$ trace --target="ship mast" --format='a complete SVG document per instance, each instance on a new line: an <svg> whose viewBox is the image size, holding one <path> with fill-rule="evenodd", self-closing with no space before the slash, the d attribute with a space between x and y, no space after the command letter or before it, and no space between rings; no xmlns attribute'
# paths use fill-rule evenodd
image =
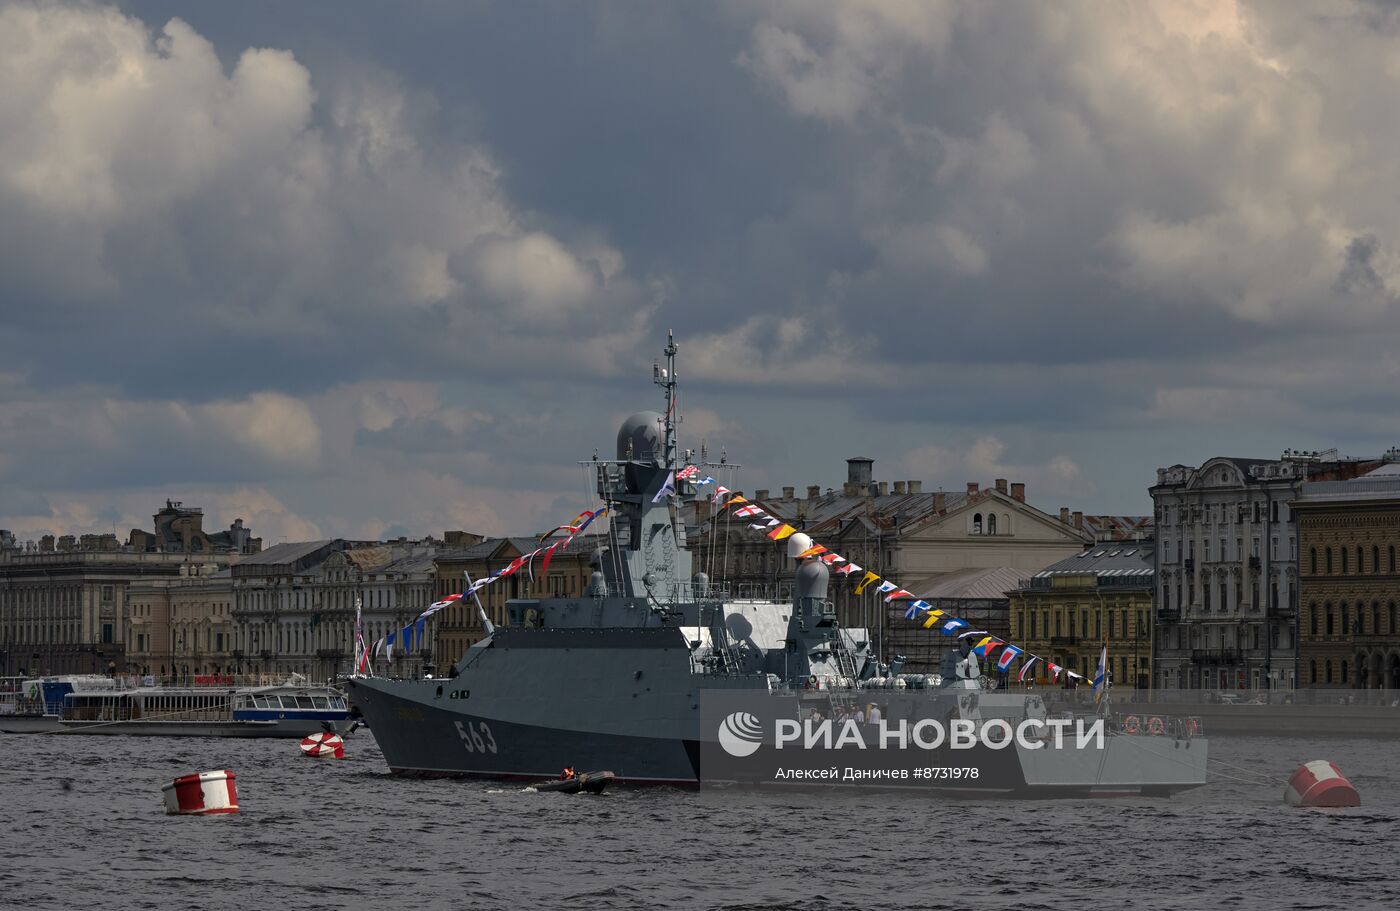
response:
<svg viewBox="0 0 1400 911"><path fill-rule="evenodd" d="M676 393L677 381L674 363L678 347L674 340L673 332L668 329L668 342L664 352L666 359L666 367L662 368L657 364L653 364L654 382L663 388L666 400L666 408L663 420L664 469L674 469L676 465L677 446L675 430L676 418Z"/></svg>

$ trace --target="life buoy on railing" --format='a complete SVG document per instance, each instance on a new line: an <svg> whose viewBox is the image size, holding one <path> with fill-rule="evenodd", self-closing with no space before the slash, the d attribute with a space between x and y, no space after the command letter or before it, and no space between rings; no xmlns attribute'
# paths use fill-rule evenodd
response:
<svg viewBox="0 0 1400 911"><path fill-rule="evenodd" d="M1141 726L1139 717L1135 715L1128 715L1123 718L1123 729L1126 734L1135 734L1139 733Z"/></svg>
<svg viewBox="0 0 1400 911"><path fill-rule="evenodd" d="M1186 733L1188 737L1195 737L1199 735L1200 731L1200 724L1197 718L1189 718L1186 723Z"/></svg>
<svg viewBox="0 0 1400 911"><path fill-rule="evenodd" d="M1157 736L1165 734L1165 722L1160 716L1154 716L1148 720L1147 728L1150 734Z"/></svg>

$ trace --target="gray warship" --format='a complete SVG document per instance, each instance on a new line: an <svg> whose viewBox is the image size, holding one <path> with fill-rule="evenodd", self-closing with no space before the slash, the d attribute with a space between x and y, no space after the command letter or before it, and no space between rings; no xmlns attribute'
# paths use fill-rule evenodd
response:
<svg viewBox="0 0 1400 911"><path fill-rule="evenodd" d="M723 733L701 704L772 703L795 719L830 718L844 707L878 701L907 721L920 718L1018 721L1047 716L1047 705L1039 694L990 689L975 656L950 651L940 675L899 675L874 652L868 631L841 626L827 594L829 568L818 560L793 561L793 599L780 601L734 598L726 587L693 570L679 505L704 494L689 480L677 480L675 343L671 338L654 378L665 394L665 413L641 411L626 419L616 437L616 459L591 461L597 492L610 509L606 545L594 553L592 579L582 597L518 598L508 602L504 624L492 626L444 677L417 679L352 677L346 694L368 723L393 774L409 776L538 780L555 777L563 767L613 770L619 783L693 786L716 777L701 771ZM1129 734L1111 722L1099 751L1017 743L1006 749L926 753L918 762L980 767L978 777L919 782L919 789L1026 797L1164 795L1206 784L1207 741L1175 721L1158 733ZM723 778L754 781L773 776L756 765L751 777L726 762Z"/></svg>

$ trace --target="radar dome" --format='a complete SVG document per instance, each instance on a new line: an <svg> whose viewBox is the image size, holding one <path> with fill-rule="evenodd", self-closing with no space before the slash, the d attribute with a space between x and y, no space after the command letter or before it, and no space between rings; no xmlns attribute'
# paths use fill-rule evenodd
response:
<svg viewBox="0 0 1400 911"><path fill-rule="evenodd" d="M662 423L664 419L661 414L651 411L641 411L630 416L622 424L617 436L617 459L660 464L664 456L661 445Z"/></svg>
<svg viewBox="0 0 1400 911"><path fill-rule="evenodd" d="M787 554L789 558L794 559L813 546L811 537L801 532L797 532L787 538Z"/></svg>

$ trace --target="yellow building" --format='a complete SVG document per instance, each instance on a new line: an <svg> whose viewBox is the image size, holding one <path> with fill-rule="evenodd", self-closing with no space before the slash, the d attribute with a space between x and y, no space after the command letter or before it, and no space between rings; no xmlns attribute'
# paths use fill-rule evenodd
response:
<svg viewBox="0 0 1400 911"><path fill-rule="evenodd" d="M1078 555L1060 561L1035 574L1027 585L1010 593L1010 642L1041 658L1033 667L1038 683L1049 683L1046 660L1092 678L1104 645L1108 648L1110 680L1120 687L1150 688L1153 650L1154 553L1152 540L1093 545ZM1013 677L1020 666L1019 661L1012 669Z"/></svg>
<svg viewBox="0 0 1400 911"><path fill-rule="evenodd" d="M505 625L506 601L514 598L543 597L581 597L593 570L589 561L599 544L599 537L589 535L576 538L567 548L562 545L554 552L546 571L541 555L529 566L480 590L478 595L481 605L494 625ZM528 537L488 538L469 547L442 551L435 556L434 599L438 600L464 590L468 575L472 580L482 579L542 545L537 539ZM485 632L476 600L469 597L465 602L444 609L437 615L434 654L443 672L456 663L471 645L485 637Z"/></svg>
<svg viewBox="0 0 1400 911"><path fill-rule="evenodd" d="M1391 451L1385 464L1364 476L1344 481L1313 482L1303 485L1299 498L1289 504L1298 521L1300 597L1299 632L1299 681L1302 686L1356 689L1400 689L1400 630L1397 606L1400 602L1400 574L1397 570L1397 552L1400 548L1400 454Z"/></svg>

